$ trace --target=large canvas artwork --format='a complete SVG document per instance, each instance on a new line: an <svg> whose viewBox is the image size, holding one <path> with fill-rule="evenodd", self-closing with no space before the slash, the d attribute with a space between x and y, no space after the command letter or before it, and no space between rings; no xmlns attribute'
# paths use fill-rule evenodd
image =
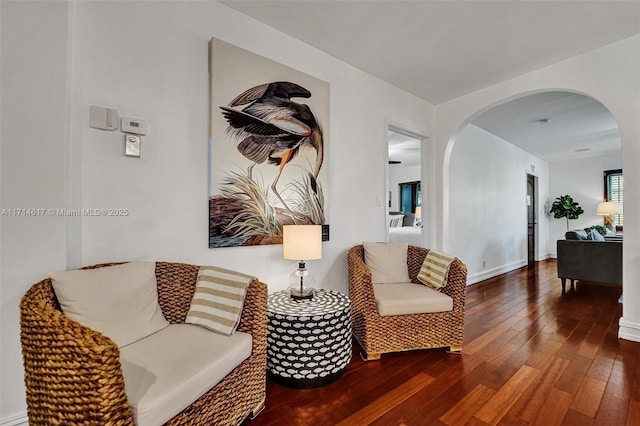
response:
<svg viewBox="0 0 640 426"><path fill-rule="evenodd" d="M209 248L282 243L282 225L295 224L323 224L327 230L329 103L329 83L216 39L211 39L209 53L210 88L209 195Z"/></svg>

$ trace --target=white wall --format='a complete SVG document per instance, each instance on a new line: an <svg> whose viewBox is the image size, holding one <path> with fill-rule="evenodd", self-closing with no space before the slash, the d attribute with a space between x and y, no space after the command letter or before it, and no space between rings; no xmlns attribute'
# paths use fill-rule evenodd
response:
<svg viewBox="0 0 640 426"><path fill-rule="evenodd" d="M50 270L66 269L65 219L41 210L17 211L12 209L46 209L64 206L66 194L67 131L67 4L63 2L4 2L0 3L1 25L1 91L0 202L3 213L0 217L0 297L1 309L0 332L0 423L18 421L23 417L25 400L19 339L19 300L29 285L43 279Z"/></svg>
<svg viewBox="0 0 640 426"><path fill-rule="evenodd" d="M478 114L500 103L528 94L548 90L567 90L591 96L606 106L618 122L621 134L623 168L625 175L625 243L623 247L623 291L624 295L623 316L620 321L619 336L640 342L640 250L640 170L637 166L640 162L640 106L638 102L640 91L640 36L634 36L541 69L497 84L436 106L436 132L434 136L436 163L436 204L439 208L436 215L436 245L441 245L446 249L450 240L450 230L457 225L449 221L450 203L449 163L456 136L464 126Z"/></svg>
<svg viewBox="0 0 640 426"><path fill-rule="evenodd" d="M208 250L207 245L206 195L207 85L206 45L210 36L215 36L329 82L331 86L330 185L331 242L324 245L324 259L310 264L329 288L346 289L344 258L346 249L363 238L380 239L384 234L384 205L378 206L376 200L386 187L383 173L371 173L372 169L383 170L386 149L385 120L390 118L426 132L430 127L432 106L219 4L204 2L158 3L82 3L77 5L76 59L73 69L83 83L76 99L75 143L83 146L83 178L82 199L84 204L131 208L131 217L115 220L84 220L82 232L82 264L112 259L150 258L224 264L255 274L270 284L271 291L283 288L292 265L281 260L281 247L277 246ZM96 131L86 126L87 107L94 103L108 105L149 120L152 131L143 143L144 159L137 161L121 156L121 135ZM378 217L380 221L360 221L363 206ZM121 67L122 63L137 64L133 69ZM144 60L140 61L139 51L148 52ZM130 31L119 30L130 25L136 29Z"/></svg>
<svg viewBox="0 0 640 426"><path fill-rule="evenodd" d="M399 198L400 200L399 189L399 184L408 182L421 181L421 166L415 166L389 165L388 172L388 189L391 193L391 206L389 207L389 211L400 211Z"/></svg>
<svg viewBox="0 0 640 426"><path fill-rule="evenodd" d="M566 194L570 195L578 202L585 212L576 220L569 220L569 229L578 229L596 225L604 225L603 216L596 215L596 208L598 203L603 201L604 184L603 179L603 172L607 170L622 169L622 158L620 154L616 154L549 163L549 175L550 179L549 190L549 203L553 202L555 198ZM563 239L566 229L566 219L556 219L550 214L550 222L549 235L551 256L556 258L556 240Z"/></svg>
<svg viewBox="0 0 640 426"><path fill-rule="evenodd" d="M387 132L389 123L424 134L433 133L433 106L216 2L2 2L2 207L128 208L128 217L38 218L2 219L2 351L0 424L8 424L25 413L17 314L18 298L35 282L52 270L106 261L155 259L219 265L254 274L269 285L270 291L284 289L295 264L281 259L281 246L208 249L207 153L208 121L207 43L214 36L297 69L330 83L330 195L331 241L323 244L323 259L308 263L322 287L346 291L346 250L362 240L377 241L385 239L385 209L386 190ZM151 132L143 140L141 160L122 156L122 133L89 129L88 111L91 104L117 108L122 115L146 118ZM362 221L362 211L371 216Z"/></svg>
<svg viewBox="0 0 640 426"><path fill-rule="evenodd" d="M472 124L468 124L458 135L450 157L449 189L450 193L449 216L451 226L447 251L456 255L468 266L468 285L517 268L527 264L527 209L526 205L527 185L527 172L538 177L538 200L546 200L548 183L547 163L504 140ZM544 202L538 204L539 225L541 229L539 245L543 254L537 254L536 259L546 258L546 220L543 212ZM531 172L532 164L536 172Z"/></svg>
<svg viewBox="0 0 640 426"><path fill-rule="evenodd" d="M281 259L279 246L208 250L207 245L207 41L212 35L331 83L330 171L332 239L324 245L324 259L309 264L325 287L346 290L346 249L359 241L385 239L385 205L387 183L383 171L386 160L388 123L432 137L433 155L428 159L435 168L432 178L422 177L433 189L437 221L432 226L437 248L448 245L449 215L448 146L470 117L495 104L526 92L564 88L592 95L608 108L620 124L625 176L625 212L639 212L640 110L640 37L634 37L439 105L436 111L431 105L216 2L0 2L2 50L1 208L97 207L128 207L132 214L124 218L71 218L39 217L1 218L0 291L2 307L0 381L0 424L7 425L24 416L25 409L18 330L17 303L30 284L46 276L50 270L112 260L162 259L221 265L256 274L274 290L282 289L293 266ZM632 213L625 218L624 273L625 302L621 336L640 339L640 255L640 215ZM145 118L151 128L143 143L142 160L122 157L122 134L88 129L88 107L93 104L115 107L123 114ZM361 220L364 209L371 214L371 220Z"/></svg>

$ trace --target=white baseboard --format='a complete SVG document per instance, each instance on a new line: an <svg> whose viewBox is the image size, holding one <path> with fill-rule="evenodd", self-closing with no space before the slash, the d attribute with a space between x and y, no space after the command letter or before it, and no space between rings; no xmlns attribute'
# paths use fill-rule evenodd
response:
<svg viewBox="0 0 640 426"><path fill-rule="evenodd" d="M474 284L485 280L520 268L527 265L527 260L526 259L519 261L486 270L467 276L467 285Z"/></svg>
<svg viewBox="0 0 640 426"><path fill-rule="evenodd" d="M19 414L4 418L5 419L0 419L0 426L28 426L28 417L26 412Z"/></svg>
<svg viewBox="0 0 640 426"><path fill-rule="evenodd" d="M535 262L542 261L552 258L551 253L545 253L535 258Z"/></svg>
<svg viewBox="0 0 640 426"><path fill-rule="evenodd" d="M619 331L618 336L619 338L636 342L640 342L640 323L635 323L628 321L624 320L624 318L620 318L619 323Z"/></svg>

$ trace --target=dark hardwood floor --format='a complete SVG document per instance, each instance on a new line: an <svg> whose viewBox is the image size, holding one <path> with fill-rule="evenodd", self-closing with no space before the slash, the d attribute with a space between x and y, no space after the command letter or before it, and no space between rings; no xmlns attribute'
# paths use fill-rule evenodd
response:
<svg viewBox="0 0 640 426"><path fill-rule="evenodd" d="M640 425L640 344L617 339L621 288L579 283L575 291L562 295L554 260L539 262L533 269L523 268L469 287L466 300L465 341L462 355L449 354L439 349L383 355L381 360L364 362L358 355L359 347L355 343L353 359L341 379L325 387L309 390L290 389L268 381L266 408L255 420L246 422L247 426L272 425L533 425Z"/></svg>

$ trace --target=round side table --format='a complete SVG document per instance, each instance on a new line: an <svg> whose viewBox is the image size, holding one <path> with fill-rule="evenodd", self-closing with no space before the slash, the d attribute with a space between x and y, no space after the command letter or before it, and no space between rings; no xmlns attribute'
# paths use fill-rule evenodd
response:
<svg viewBox="0 0 640 426"><path fill-rule="evenodd" d="M350 299L345 295L336 291L320 289L314 291L312 300L292 300L288 289L269 295L267 304L268 328L267 345L267 370L271 379L278 383L294 388L307 389L323 386L336 380L340 377L351 359L352 350L350 308Z"/></svg>

